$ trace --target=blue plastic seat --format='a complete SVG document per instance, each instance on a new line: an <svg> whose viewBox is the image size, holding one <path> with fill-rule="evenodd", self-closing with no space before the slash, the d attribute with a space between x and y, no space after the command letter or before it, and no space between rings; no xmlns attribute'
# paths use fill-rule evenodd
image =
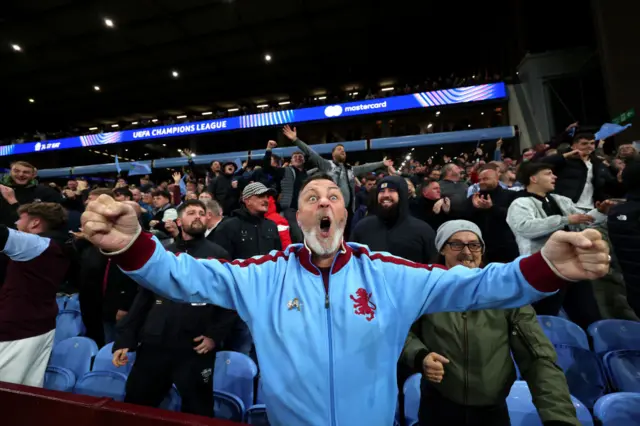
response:
<svg viewBox="0 0 640 426"><path fill-rule="evenodd" d="M70 370L75 374L76 378L80 378L90 371L92 359L98 352L97 344L91 339L84 337L73 337L59 342L54 345L49 361L49 365L53 366L66 368Z"/></svg>
<svg viewBox="0 0 640 426"><path fill-rule="evenodd" d="M216 418L219 418L237 422L241 422L244 420L245 408L243 401L237 396L227 392L214 390L214 414Z"/></svg>
<svg viewBox="0 0 640 426"><path fill-rule="evenodd" d="M625 392L635 392L640 393L640 350L619 350L606 353L603 359L604 366L613 388L618 391Z"/></svg>
<svg viewBox="0 0 640 426"><path fill-rule="evenodd" d="M576 324L566 319L554 316L539 315L537 318L545 334L553 344L568 345L582 348L588 350L590 349L587 335L583 329Z"/></svg>
<svg viewBox="0 0 640 426"><path fill-rule="evenodd" d="M570 392L586 405L590 409L592 409L597 400L606 393L607 387L607 379L601 367L600 362L596 354L588 350L568 345L554 345L558 358L558 365L563 369Z"/></svg>
<svg viewBox="0 0 640 426"><path fill-rule="evenodd" d="M73 393L98 397L108 397L120 402L124 401L127 377L123 374L111 371L98 371L87 373L78 380Z"/></svg>
<svg viewBox="0 0 640 426"><path fill-rule="evenodd" d="M607 352L627 349L640 350L640 322L610 319L598 321L592 324L588 328L588 333L592 338L595 352L602 356Z"/></svg>
<svg viewBox="0 0 640 426"><path fill-rule="evenodd" d="M258 370L256 365L251 358L241 353L229 351L221 351L216 354L213 385L214 390L224 391L240 397L245 407L253 406L254 396L254 383Z"/></svg>
<svg viewBox="0 0 640 426"><path fill-rule="evenodd" d="M75 294L70 295L66 305L65 309L70 310L76 310L80 312L82 310L80 309L79 294L77 293L73 293Z"/></svg>
<svg viewBox="0 0 640 426"><path fill-rule="evenodd" d="M418 421L421 393L420 385L422 374L416 373L409 377L405 382L403 386L404 402L404 413L406 426L410 426L419 424L419 419Z"/></svg>
<svg viewBox="0 0 640 426"><path fill-rule="evenodd" d="M84 327L82 323L81 315L79 311L66 309L59 312L56 318L56 329L54 338L54 342L59 342L68 338L82 335L84 332Z"/></svg>
<svg viewBox="0 0 640 426"><path fill-rule="evenodd" d="M594 414L596 418L602 422L602 426L635 426L640 425L640 393L635 393L622 392L606 395L597 401L594 408Z"/></svg>
<svg viewBox="0 0 640 426"><path fill-rule="evenodd" d="M251 407L247 410L245 418L245 422L250 425L259 426L269 426L269 423L266 410L266 406L263 404L256 404Z"/></svg>
<svg viewBox="0 0 640 426"><path fill-rule="evenodd" d="M117 367L112 363L113 355L112 353L113 341L100 349L94 360L93 364L92 371L113 371L128 375L130 372L135 361L136 356L136 352L128 352L127 355L130 361L125 366Z"/></svg>
<svg viewBox="0 0 640 426"><path fill-rule="evenodd" d="M53 366L48 366L45 373L44 383L43 387L46 389L67 392L72 392L76 382L75 374L70 370L66 368Z"/></svg>
<svg viewBox="0 0 640 426"><path fill-rule="evenodd" d="M516 381L512 387L509 395L507 398L507 405L512 426L542 426L542 422L532 401L531 393L525 381ZM576 398L572 396L571 398L577 413L577 417L583 426L593 426L593 419L587 407Z"/></svg>
<svg viewBox="0 0 640 426"><path fill-rule="evenodd" d="M264 400L263 393L264 392L262 388L262 381L260 377L258 377L257 392L255 400L256 405L257 404L264 404Z"/></svg>
<svg viewBox="0 0 640 426"><path fill-rule="evenodd" d="M159 407L160 408L170 411L179 412L181 411L181 396L174 384L170 389L168 394L162 402Z"/></svg>
<svg viewBox="0 0 640 426"><path fill-rule="evenodd" d="M68 297L64 295L58 295L60 296L56 296L56 301L58 308L59 311L61 311L65 309L65 306L68 300Z"/></svg>

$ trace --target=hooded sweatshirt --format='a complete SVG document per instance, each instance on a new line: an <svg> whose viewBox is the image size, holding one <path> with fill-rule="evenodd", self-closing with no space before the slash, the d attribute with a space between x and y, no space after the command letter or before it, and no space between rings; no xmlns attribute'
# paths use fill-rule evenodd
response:
<svg viewBox="0 0 640 426"><path fill-rule="evenodd" d="M409 207L408 188L405 180L398 176L389 176L382 179L378 184L377 193L386 188L394 188L398 193L397 210L395 214L388 215L382 214L381 208L377 203L377 196L374 210L375 214L371 214L359 222L351 234L351 241L367 245L373 251L386 251L396 256L402 257L415 262L427 264L433 262L438 254L435 245L435 232L428 224L416 218L409 214Z"/></svg>

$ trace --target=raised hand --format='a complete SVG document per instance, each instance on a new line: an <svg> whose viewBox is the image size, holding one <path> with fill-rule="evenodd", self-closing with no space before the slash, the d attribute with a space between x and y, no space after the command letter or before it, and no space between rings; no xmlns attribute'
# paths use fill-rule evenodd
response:
<svg viewBox="0 0 640 426"><path fill-rule="evenodd" d="M4 185L0 185L0 193L5 200L10 204L14 204L18 202L15 196L15 192L13 188Z"/></svg>
<svg viewBox="0 0 640 426"><path fill-rule="evenodd" d="M174 172L172 175L172 177L175 183L178 184L181 180L182 176L180 172Z"/></svg>
<svg viewBox="0 0 640 426"><path fill-rule="evenodd" d="M116 201L109 196L103 194L94 201L90 202L82 216L81 220L83 233L88 241L106 252L114 252L126 248L139 233L140 227L137 216L133 208L128 204Z"/></svg>
<svg viewBox="0 0 640 426"><path fill-rule="evenodd" d="M266 150L271 150L277 148L278 145L276 141L272 140L269 140L267 146Z"/></svg>
<svg viewBox="0 0 640 426"><path fill-rule="evenodd" d="M601 234L596 229L588 229L581 232L570 232L558 231L552 234L541 250L543 256L556 268L557 272L567 279L576 281L597 279L607 274L610 265L609 246L602 238Z"/></svg>
<svg viewBox="0 0 640 426"><path fill-rule="evenodd" d="M393 160L386 157L384 157L383 162L383 164L387 167L393 167Z"/></svg>
<svg viewBox="0 0 640 426"><path fill-rule="evenodd" d="M297 135L296 126L292 129L289 125L285 125L283 129L283 133L286 137L292 141L296 140L297 139Z"/></svg>

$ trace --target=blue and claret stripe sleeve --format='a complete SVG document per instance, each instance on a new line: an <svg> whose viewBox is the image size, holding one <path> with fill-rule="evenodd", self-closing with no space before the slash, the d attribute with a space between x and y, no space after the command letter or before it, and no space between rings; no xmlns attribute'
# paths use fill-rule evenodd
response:
<svg viewBox="0 0 640 426"><path fill-rule="evenodd" d="M521 307L551 295L568 283L555 274L540 253L525 257L521 257L510 263L503 264L493 263L481 269L458 266L448 270L442 267L422 265L407 261L390 255L375 253L371 257L374 262L380 262L387 284L387 291L399 311L407 314L407 320L412 322L422 315L439 312L459 312L488 309L504 309Z"/></svg>
<svg viewBox="0 0 640 426"><path fill-rule="evenodd" d="M39 256L50 246L50 239L33 234L18 231L8 228L4 225L0 225L0 247L3 247L1 251L14 261L19 262L27 262Z"/></svg>
<svg viewBox="0 0 640 426"><path fill-rule="evenodd" d="M260 293L268 291L269 284L273 282L278 263L287 261L282 252L273 252L267 255L231 262L213 259L196 259L187 254L177 255L165 250L159 241L147 233L142 233L127 251L112 258L122 271L142 286L162 296L179 302L212 304L237 311L243 320L248 321L250 312L254 309L265 309L256 301L260 299Z"/></svg>

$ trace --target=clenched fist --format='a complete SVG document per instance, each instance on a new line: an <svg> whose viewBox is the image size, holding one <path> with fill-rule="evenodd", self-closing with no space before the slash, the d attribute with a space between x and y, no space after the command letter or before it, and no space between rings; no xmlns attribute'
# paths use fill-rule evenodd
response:
<svg viewBox="0 0 640 426"><path fill-rule="evenodd" d="M446 358L434 352L431 352L424 358L423 363L423 371L425 375L428 380L435 383L439 383L442 381L444 374L444 364L448 364L450 361Z"/></svg>
<svg viewBox="0 0 640 426"><path fill-rule="evenodd" d="M596 229L588 229L581 232L571 232L557 231L551 235L541 250L542 254L555 268L559 274L567 279L576 281L597 279L607 274L611 258L609 254L609 246Z"/></svg>
<svg viewBox="0 0 640 426"><path fill-rule="evenodd" d="M140 227L137 216L133 208L128 204L116 201L108 195L101 195L94 201L89 203L81 218L83 233L86 238L93 244L106 252L113 252L121 250L128 246L134 238L138 235Z"/></svg>

